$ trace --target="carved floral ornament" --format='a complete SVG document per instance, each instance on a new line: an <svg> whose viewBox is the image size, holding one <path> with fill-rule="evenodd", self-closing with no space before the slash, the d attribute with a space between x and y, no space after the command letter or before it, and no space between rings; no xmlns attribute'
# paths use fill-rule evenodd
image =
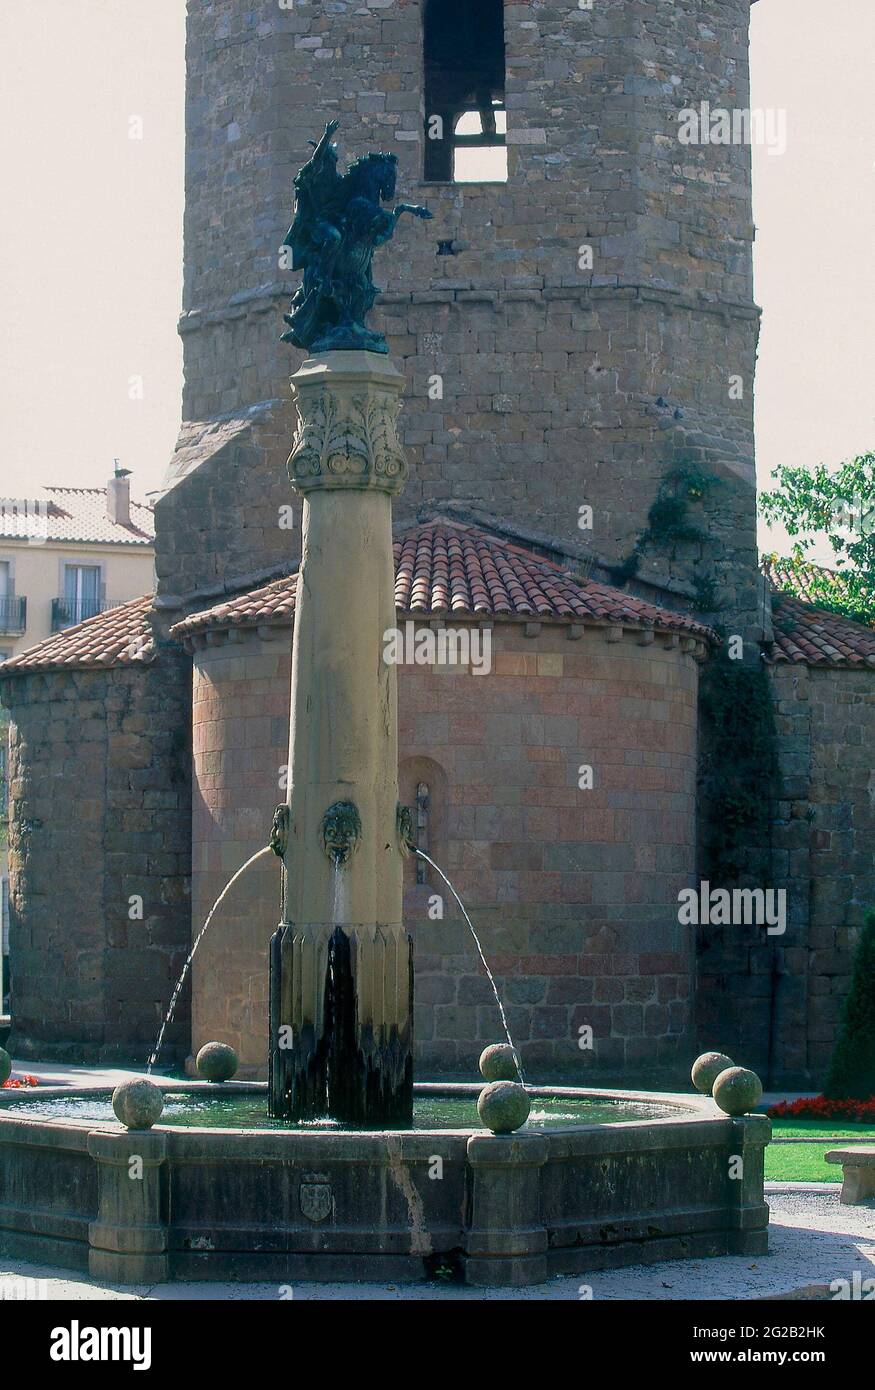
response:
<svg viewBox="0 0 875 1390"><path fill-rule="evenodd" d="M319 390L297 389L299 420L289 466L289 476L298 491L305 492L314 487L376 489L396 494L404 487L409 471L397 434L397 420L401 403L396 393L371 387L363 393L345 393L322 386Z"/></svg>

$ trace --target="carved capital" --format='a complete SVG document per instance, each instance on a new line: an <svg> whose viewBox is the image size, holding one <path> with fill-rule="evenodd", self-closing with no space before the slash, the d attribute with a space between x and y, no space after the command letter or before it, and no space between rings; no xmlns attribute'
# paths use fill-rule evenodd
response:
<svg viewBox="0 0 875 1390"><path fill-rule="evenodd" d="M395 495L403 489L409 470L397 433L402 378L389 363L375 369L372 360L375 354L360 352L336 352L308 361L291 381L299 416L293 450L289 459L289 476L297 491L304 493L317 488L377 489Z"/></svg>

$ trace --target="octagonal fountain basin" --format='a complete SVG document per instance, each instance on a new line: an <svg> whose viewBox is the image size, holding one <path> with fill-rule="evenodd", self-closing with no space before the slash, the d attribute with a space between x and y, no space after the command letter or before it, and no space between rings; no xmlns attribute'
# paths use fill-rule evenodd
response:
<svg viewBox="0 0 875 1390"><path fill-rule="evenodd" d="M764 1115L729 1119L704 1097L560 1087L529 1087L533 1111L524 1129L504 1137L481 1129L475 1106L479 1085L418 1084L413 1128L393 1131L353 1130L325 1121L295 1126L267 1119L266 1086L231 1082L215 1085L155 1079L166 1095L160 1123L148 1131L125 1130L114 1118L108 1089L71 1087L10 1091L0 1099L0 1254L78 1269L108 1282L149 1283L178 1279L417 1281L424 1278L457 1279L476 1285L525 1285L557 1275L688 1256L766 1253L768 1209L763 1200L763 1154L771 1129Z"/></svg>

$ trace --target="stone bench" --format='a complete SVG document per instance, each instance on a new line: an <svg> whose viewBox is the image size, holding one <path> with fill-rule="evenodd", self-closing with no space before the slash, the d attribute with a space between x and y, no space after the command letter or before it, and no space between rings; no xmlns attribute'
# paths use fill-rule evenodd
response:
<svg viewBox="0 0 875 1390"><path fill-rule="evenodd" d="M842 1204L858 1204L869 1198L875 1198L875 1145L862 1145L843 1149L831 1150L825 1154L825 1161L829 1163L841 1164L843 1169L843 1183L840 1198Z"/></svg>

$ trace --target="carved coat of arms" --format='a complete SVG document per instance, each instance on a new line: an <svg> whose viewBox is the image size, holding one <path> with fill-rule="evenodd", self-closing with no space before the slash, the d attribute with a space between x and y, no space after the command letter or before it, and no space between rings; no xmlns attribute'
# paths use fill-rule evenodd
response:
<svg viewBox="0 0 875 1390"><path fill-rule="evenodd" d="M315 1224L322 1222L331 1214L333 1202L331 1184L326 1181L302 1181L299 1191L300 1208L304 1217Z"/></svg>

